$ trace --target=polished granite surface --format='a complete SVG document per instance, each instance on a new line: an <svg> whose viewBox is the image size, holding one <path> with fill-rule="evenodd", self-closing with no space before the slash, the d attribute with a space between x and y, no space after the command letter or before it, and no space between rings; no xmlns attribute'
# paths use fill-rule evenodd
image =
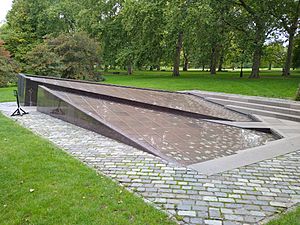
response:
<svg viewBox="0 0 300 225"><path fill-rule="evenodd" d="M230 120L235 121L252 121L252 119L246 115L227 109L222 106L209 102L201 98L186 94L171 92L156 91L133 88L123 87L111 85L106 85L91 83L70 81L54 79L50 79L38 77L29 77L30 80L46 84L51 84L63 87L67 87L94 93L135 101L149 104L159 106L191 112Z"/></svg>
<svg viewBox="0 0 300 225"><path fill-rule="evenodd" d="M183 165L189 165L234 154L238 151L253 147L259 146L276 139L273 135L252 130L244 129L215 123L188 117L136 107L127 104L123 104L95 98L59 91L49 90L51 93L63 101L74 106L79 110L91 116L104 124L108 124L116 131L125 135L135 142L145 146L150 146L158 151L168 158L173 160ZM63 114L64 108L59 108L59 103L56 104L59 109Z"/></svg>

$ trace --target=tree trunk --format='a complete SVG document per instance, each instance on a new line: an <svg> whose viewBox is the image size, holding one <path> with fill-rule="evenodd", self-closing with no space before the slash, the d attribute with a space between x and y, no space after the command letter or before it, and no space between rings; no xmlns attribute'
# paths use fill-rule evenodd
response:
<svg viewBox="0 0 300 225"><path fill-rule="evenodd" d="M294 17L292 21L292 25L288 28L287 24L284 26L289 35L289 42L287 54L285 65L283 71L283 76L289 76L290 74L290 70L292 58L292 54L294 42L294 38L297 30L298 28L298 23L300 11L300 1L298 1L297 4L296 10L294 13Z"/></svg>
<svg viewBox="0 0 300 225"><path fill-rule="evenodd" d="M206 70L205 69L205 65L203 63L202 67L202 71Z"/></svg>
<svg viewBox="0 0 300 225"><path fill-rule="evenodd" d="M272 63L270 62L269 61L268 70L272 70Z"/></svg>
<svg viewBox="0 0 300 225"><path fill-rule="evenodd" d="M212 50L211 58L210 69L210 73L211 75L215 75L216 74L216 70L218 61L219 53L219 46L217 45L213 47Z"/></svg>
<svg viewBox="0 0 300 225"><path fill-rule="evenodd" d="M128 75L132 75L132 66L130 62L127 66L127 73Z"/></svg>
<svg viewBox="0 0 300 225"><path fill-rule="evenodd" d="M255 43L255 45L252 62L253 62L252 67L252 71L250 76L248 77L251 78L259 78L259 72L261 60L262 51L264 40L264 34L265 36L264 30L260 27L259 26L256 30L255 39L254 45Z"/></svg>
<svg viewBox="0 0 300 225"><path fill-rule="evenodd" d="M188 61L188 57L186 53L184 53L184 62L183 71L188 71L188 66L189 62Z"/></svg>
<svg viewBox="0 0 300 225"><path fill-rule="evenodd" d="M108 70L109 66L107 65L105 65L104 70L104 72L108 72Z"/></svg>
<svg viewBox="0 0 300 225"><path fill-rule="evenodd" d="M295 31L294 31L289 34L289 41L287 53L286 59L284 67L283 74L281 75L288 77L286 76L290 76L290 70L292 58L292 54L293 48L294 43Z"/></svg>
<svg viewBox="0 0 300 225"><path fill-rule="evenodd" d="M253 60L252 60L253 62L251 76L250 74L249 78L259 78L260 76L259 77L259 72L261 57L261 49L260 47L256 47L253 55Z"/></svg>
<svg viewBox="0 0 300 225"><path fill-rule="evenodd" d="M218 71L219 72L221 72L223 68L224 58L224 51L222 51L219 62Z"/></svg>
<svg viewBox="0 0 300 225"><path fill-rule="evenodd" d="M156 69L157 67L157 71L161 71L161 66L159 65L157 65Z"/></svg>
<svg viewBox="0 0 300 225"><path fill-rule="evenodd" d="M176 48L174 60L173 69L173 73L172 75L177 77L178 76L180 75L179 69L180 63L180 56L182 48L183 40L183 33L181 30L178 35L177 45Z"/></svg>
<svg viewBox="0 0 300 225"><path fill-rule="evenodd" d="M240 78L243 78L243 70L244 62L241 63L240 74Z"/></svg>

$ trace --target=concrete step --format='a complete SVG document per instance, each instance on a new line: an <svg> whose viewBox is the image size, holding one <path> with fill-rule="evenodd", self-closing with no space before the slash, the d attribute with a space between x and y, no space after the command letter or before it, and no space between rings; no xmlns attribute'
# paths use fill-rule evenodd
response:
<svg viewBox="0 0 300 225"><path fill-rule="evenodd" d="M243 96L227 95L208 93L200 93L192 92L192 94L198 96L206 98L215 98L220 99L231 100L235 101L252 103L257 104L268 105L278 107L288 108L293 109L300 110L300 103L294 102L293 101L289 102L287 100L287 102L274 99L266 99L259 97L256 98L252 96Z"/></svg>
<svg viewBox="0 0 300 225"><path fill-rule="evenodd" d="M265 116L274 117L279 119L283 119L288 120L300 122L300 116L283 114L282 113L274 112L258 109L256 109L245 107L233 105L226 105L225 107L232 110L247 114L256 114Z"/></svg>
<svg viewBox="0 0 300 225"><path fill-rule="evenodd" d="M232 105L239 106L247 108L256 109L267 111L280 113L290 115L300 116L300 110L283 107L282 107L267 105L253 103L245 102L231 100L223 99L208 97L207 100L212 102L226 106L227 105Z"/></svg>

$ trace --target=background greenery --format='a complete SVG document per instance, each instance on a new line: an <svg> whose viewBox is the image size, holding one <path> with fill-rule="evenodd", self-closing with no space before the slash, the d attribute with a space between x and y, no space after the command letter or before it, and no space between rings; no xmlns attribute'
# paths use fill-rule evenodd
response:
<svg viewBox="0 0 300 225"><path fill-rule="evenodd" d="M32 66L29 55L48 38L56 38L63 34L75 37L77 33L83 31L98 42L101 49L100 55L102 59L101 65L93 64L106 70L118 67L127 69L128 74L132 73L134 69L158 69L162 66L172 66L172 75L176 76L180 75L179 67L183 66L183 70L194 67L200 68L205 67L210 69L210 73L214 74L224 68L252 67L250 78L259 78L259 67L269 67L278 66L284 69L282 75L289 76L292 72L289 68L299 66L299 39L297 35L300 10L300 2L292 0L247 1L243 0L169 0L90 0L82 2L81 0L16 0L7 16L7 23L0 28L0 38L5 41L5 48L11 52L11 56L21 64L23 70L41 71L36 67ZM84 58L89 55L82 51ZM292 64L292 52L295 56ZM78 54L73 56L78 59Z"/></svg>
<svg viewBox="0 0 300 225"><path fill-rule="evenodd" d="M13 90L17 90L17 87L8 87L4 88L0 88L0 102L11 102L16 100L16 99L13 94Z"/></svg>
<svg viewBox="0 0 300 225"><path fill-rule="evenodd" d="M104 73L105 81L104 83L108 83L121 85L142 87L174 91L189 90L201 90L221 92L240 94L271 97L294 99L295 98L297 89L300 82L300 73L297 71L292 77L288 78L282 77L280 71L268 71L266 70L261 73L261 79L255 79L239 78L239 72L221 72L215 76L211 76L208 72L202 72L196 71L182 72L180 77L170 77L172 71L162 72L136 71L132 76L122 75L115 75ZM249 70L245 72L246 76L250 74Z"/></svg>

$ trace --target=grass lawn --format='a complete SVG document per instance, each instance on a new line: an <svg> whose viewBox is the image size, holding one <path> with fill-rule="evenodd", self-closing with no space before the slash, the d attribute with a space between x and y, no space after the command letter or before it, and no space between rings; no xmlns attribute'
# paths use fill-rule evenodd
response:
<svg viewBox="0 0 300 225"><path fill-rule="evenodd" d="M9 87L5 88L0 88L0 102L8 102L15 101L16 98L15 98L13 94L13 90L15 90L18 88L16 87Z"/></svg>
<svg viewBox="0 0 300 225"><path fill-rule="evenodd" d="M141 199L130 193L109 179L99 175L94 171L54 146L47 141L37 136L0 114L0 224L113 224L131 224L176 224L169 220L165 214L148 205Z"/></svg>
<svg viewBox="0 0 300 225"><path fill-rule="evenodd" d="M297 208L297 209L293 211L283 215L278 219L272 221L267 224L268 225L300 225L300 207Z"/></svg>
<svg viewBox="0 0 300 225"><path fill-rule="evenodd" d="M244 78L239 78L239 71L231 72L222 72L212 77L208 72L193 71L187 72L181 72L181 77L172 77L170 71L166 72L134 71L133 75L103 75L106 79L105 83L148 88L160 89L173 91L186 90L202 90L249 95L292 99L295 98L296 91L300 82L300 71L293 71L293 75L289 78L283 78L279 70L270 71L262 70L260 79L248 79L250 72L249 70L244 73Z"/></svg>

